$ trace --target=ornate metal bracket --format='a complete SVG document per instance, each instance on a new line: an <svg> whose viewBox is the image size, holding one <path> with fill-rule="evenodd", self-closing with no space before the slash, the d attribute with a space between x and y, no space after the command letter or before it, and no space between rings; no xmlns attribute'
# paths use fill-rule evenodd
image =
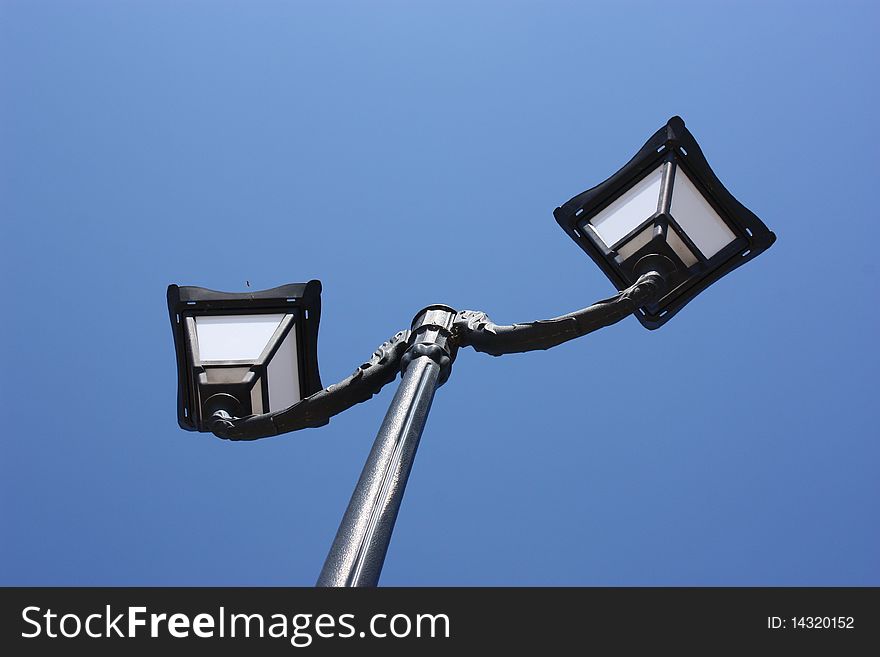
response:
<svg viewBox="0 0 880 657"><path fill-rule="evenodd" d="M437 358L442 368L441 383L447 379L456 348L468 346L493 356L547 349L617 322L637 311L640 307L658 299L665 289L664 279L660 273L652 271L641 276L634 285L614 296L583 309L551 319L511 325L496 325L482 311L456 311L444 306L431 306L421 311L414 322L413 329L399 332L375 351L372 358L360 366L351 376L312 395L283 410L266 414L235 418L223 411L214 412L212 430L219 437L232 440L253 440L298 430L326 425L331 417L369 399L394 379L413 357L425 355ZM432 344L424 344L426 335L431 338ZM451 332L446 318L451 317ZM441 341L442 349L434 343Z"/></svg>
<svg viewBox="0 0 880 657"><path fill-rule="evenodd" d="M635 284L612 297L598 302L586 308L551 319L503 326L494 324L483 311L462 311L458 313L453 326L453 334L461 347L469 346L480 352L487 353L494 356L538 350L545 350L615 323L636 312L638 308L659 298L665 288L664 280L661 274L652 271L641 276Z"/></svg>

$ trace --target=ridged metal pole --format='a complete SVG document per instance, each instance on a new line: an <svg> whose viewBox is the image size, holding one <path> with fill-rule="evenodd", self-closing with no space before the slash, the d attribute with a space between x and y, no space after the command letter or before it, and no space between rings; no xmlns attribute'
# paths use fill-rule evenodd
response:
<svg viewBox="0 0 880 657"><path fill-rule="evenodd" d="M456 352L451 332L456 311L446 306L428 306L414 318L408 349L401 361L402 379L379 431L354 491L318 580L316 586L339 587L368 587L377 585L407 482L436 389L448 379Z"/></svg>

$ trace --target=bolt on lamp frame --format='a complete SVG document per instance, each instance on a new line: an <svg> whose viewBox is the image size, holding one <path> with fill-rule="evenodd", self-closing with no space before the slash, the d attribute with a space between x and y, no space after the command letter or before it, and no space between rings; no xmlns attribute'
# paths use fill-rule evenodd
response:
<svg viewBox="0 0 880 657"><path fill-rule="evenodd" d="M459 311L444 305L428 306L416 314L409 330L400 331L382 345L352 375L334 385L321 388L316 355L317 330L320 307L320 285L317 281L239 295L172 285L168 291L168 303L175 340L179 378L178 418L182 428L210 432L223 439L248 441L327 424L332 416L370 398L400 373L402 378L381 426L318 579L317 586L377 586L412 464L436 390L448 380L459 348L466 347L495 356L548 349L617 322L633 314L649 329L657 328L712 283L770 246L776 238L764 224L726 191L708 167L699 148L679 117L673 117L624 167L605 182L571 199L554 213L558 223L586 251L620 290L615 296L553 319L498 326L482 311ZM300 330L301 399L285 408L255 414L242 403L242 389L206 388L207 398L197 387L206 383L194 354L199 352L193 319L200 314L275 312L292 309ZM716 215L714 219L729 241L708 258L684 232L668 209L675 166L686 171ZM607 245L588 222L639 184L647 172L665 166L658 209L612 245ZM669 230L680 234L691 255L669 241ZM626 247L646 227L651 236ZM256 372L263 365L262 361L250 364Z"/></svg>

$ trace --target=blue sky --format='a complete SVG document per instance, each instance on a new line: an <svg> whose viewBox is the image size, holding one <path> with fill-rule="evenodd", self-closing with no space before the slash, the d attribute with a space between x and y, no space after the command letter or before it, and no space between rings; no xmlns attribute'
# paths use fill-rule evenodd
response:
<svg viewBox="0 0 880 657"><path fill-rule="evenodd" d="M866 2L443 2L4 2L0 3L0 201L4 295L3 457L0 461L0 583L22 585L313 585L394 388L317 428L245 445L179 430L175 415L175 366L164 296L169 282L233 291L319 278L324 286L319 356L325 386L345 376L430 302L486 311L499 324L554 316L610 295L613 287L551 217L554 207L612 174L670 115L682 115L724 185L778 234L771 250L711 287L664 327L649 333L634 319L547 352L496 358L464 350L435 398L383 572L383 585L879 585L877 380L877 256L877 4Z"/></svg>

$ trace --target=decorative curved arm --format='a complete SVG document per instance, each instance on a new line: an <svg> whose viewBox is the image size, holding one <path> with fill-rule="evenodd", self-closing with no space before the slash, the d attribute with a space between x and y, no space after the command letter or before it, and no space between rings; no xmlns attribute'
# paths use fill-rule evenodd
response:
<svg viewBox="0 0 880 657"><path fill-rule="evenodd" d="M662 275L652 271L641 276L634 285L622 291L617 295L580 310L547 320L540 320L526 323L500 326L493 323L483 311L459 311L453 326L454 335L460 347L469 346L480 352L496 356L507 354L547 349L615 323L636 312L638 308L659 298L666 286Z"/></svg>
<svg viewBox="0 0 880 657"><path fill-rule="evenodd" d="M394 380L400 370L400 361L407 348L410 331L406 330L398 333L379 347L374 353L371 359L359 366L351 376L311 395L283 410L240 418L235 418L223 411L216 412L213 417L212 430L217 437L232 440L255 440L301 429L326 425L331 417L340 413L357 404L368 400L384 386Z"/></svg>
<svg viewBox="0 0 880 657"><path fill-rule="evenodd" d="M663 276L653 271L641 276L634 285L622 291L617 295L588 307L556 318L506 326L494 325L485 313L477 311L461 311L456 314L452 326L452 344L454 348L468 346L493 356L547 349L617 322L660 297L665 287ZM212 430L218 437L231 440L253 440L307 428L319 427L328 423L331 417L369 399L397 377L403 357L409 348L418 349L420 345L409 345L411 330L399 332L377 349L370 360L363 364L349 377L303 399L284 410L239 418L233 417L223 410L215 412L212 418Z"/></svg>

